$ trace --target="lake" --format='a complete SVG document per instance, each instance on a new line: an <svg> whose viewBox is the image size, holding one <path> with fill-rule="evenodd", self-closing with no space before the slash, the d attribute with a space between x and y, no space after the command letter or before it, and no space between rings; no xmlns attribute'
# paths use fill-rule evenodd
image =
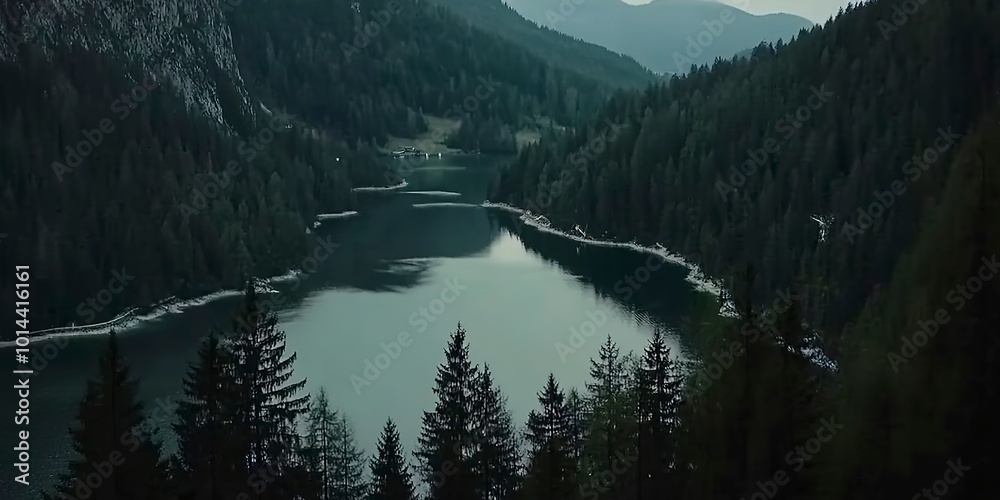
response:
<svg viewBox="0 0 1000 500"><path fill-rule="evenodd" d="M325 387L334 406L352 422L359 444L371 454L387 416L397 421L407 452L411 454L419 433L422 412L433 408L432 384L447 340L460 321L467 332L473 363L488 364L517 422L523 426L550 371L565 386L582 386L588 375L589 361L609 334L623 351L641 352L655 327L666 329L673 353L684 356L683 318L703 294L685 280L689 270L629 249L586 245L521 224L515 215L479 207L502 160L473 157L449 157L424 160L406 177L409 185L396 191L359 193L358 216L329 219L312 231L320 239L335 242L336 248L296 281L273 283L281 329L287 332L287 349L296 353L295 377L307 379L309 393ZM67 428L73 421L88 378L96 373L96 359L107 344L104 336L65 338L65 346L31 381L31 489L49 486L71 457ZM213 325L226 325L240 298L226 297L137 325L120 334L120 344L150 408L169 407L178 399L182 378L200 343ZM3 433L6 466L0 482L3 498L16 498L26 489L12 482L13 435ZM8 416L14 412L13 391L7 389L0 397ZM0 367L13 370L13 351L1 348ZM399 349L390 345L404 331L411 341ZM168 432L168 420L160 417L153 422ZM49 341L33 343L37 350Z"/></svg>

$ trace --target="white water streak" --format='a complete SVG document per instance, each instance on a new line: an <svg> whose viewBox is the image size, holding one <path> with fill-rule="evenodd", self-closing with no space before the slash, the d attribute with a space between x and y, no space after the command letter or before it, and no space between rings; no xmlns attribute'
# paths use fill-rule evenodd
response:
<svg viewBox="0 0 1000 500"><path fill-rule="evenodd" d="M370 192L391 191L404 188L408 186L408 182L404 179L398 184L392 186L380 187L375 186L371 187L356 187L352 188L352 191L357 192Z"/></svg>
<svg viewBox="0 0 1000 500"><path fill-rule="evenodd" d="M105 322L87 325L51 328L32 332L29 337L31 343L57 338L106 335L113 329L118 332L122 332L169 314L176 314L190 308L200 306L222 298L242 295L245 290L222 290L199 297L185 300L178 300L172 297L163 300L151 306L151 311L145 314L136 314L136 308L128 310L115 318ZM303 273L300 271L292 271L282 275L262 280L258 283L260 293L278 293L270 284L291 280ZM15 341L0 342L0 349L15 346Z"/></svg>

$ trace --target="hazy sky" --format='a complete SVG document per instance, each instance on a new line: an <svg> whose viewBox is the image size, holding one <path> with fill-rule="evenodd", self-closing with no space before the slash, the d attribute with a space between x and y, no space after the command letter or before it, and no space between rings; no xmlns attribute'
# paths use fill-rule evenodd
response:
<svg viewBox="0 0 1000 500"><path fill-rule="evenodd" d="M825 22L827 18L836 14L840 8L846 6L851 0L718 0L724 3L733 5L754 14L760 14L778 12L785 12L795 14L816 22ZM622 0L633 5L647 3L651 0Z"/></svg>

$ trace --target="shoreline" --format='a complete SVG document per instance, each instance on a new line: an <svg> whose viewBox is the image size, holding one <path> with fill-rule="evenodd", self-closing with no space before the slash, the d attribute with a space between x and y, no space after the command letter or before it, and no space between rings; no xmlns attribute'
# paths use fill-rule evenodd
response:
<svg viewBox="0 0 1000 500"><path fill-rule="evenodd" d="M522 222L538 230L570 239L581 243L598 246L628 249L657 256L667 262L686 268L690 272L684 280L694 286L697 291L709 293L717 297L721 296L724 289L720 281L709 277L702 271L698 265L689 261L682 256L670 251L661 245L655 246L645 246L635 242L618 242L579 236L537 222L536 215L527 210L504 203L498 203L487 201L480 204L483 208L500 210L519 215Z"/></svg>
<svg viewBox="0 0 1000 500"><path fill-rule="evenodd" d="M30 332L27 337L31 343L59 338L107 335L113 329L117 331L127 331L135 327L166 315L180 313L189 308L203 305L222 298L240 295L243 289L220 290L189 299L180 300L173 296L163 299L143 308L131 307L109 320L93 324L55 327ZM301 270L292 270L283 274L259 280L262 284L267 285L291 280L302 274ZM351 188L354 192L392 191L406 187L409 183L404 179L399 184L382 187L376 186ZM347 211L334 214L317 214L313 227L317 227L322 220L352 217L360 214L356 211ZM0 349L16 347L16 340L0 341ZM277 293L269 285L262 293ZM148 312L137 315L137 310L148 308Z"/></svg>
<svg viewBox="0 0 1000 500"><path fill-rule="evenodd" d="M573 240L582 243L597 246L624 248L661 257L665 261L687 268L689 273L685 280L694 286L697 291L706 292L718 297L723 294L724 288L720 281L706 276L698 265L690 262L678 254L671 252L659 244L655 246L644 246L634 242L616 242L582 237L539 223L536 216L529 211L504 203L497 203L486 201L481 204L482 208L499 210L520 215L522 222L538 230ZM818 366L831 371L836 371L840 368L836 361L828 357L815 343L820 338L817 330L811 330L813 334L808 337L809 345L802 349L801 354L805 356ZM722 317L732 318L736 317L730 300L721 306L718 314Z"/></svg>
<svg viewBox="0 0 1000 500"><path fill-rule="evenodd" d="M175 297L168 297L149 306L150 311L143 314L135 314L139 308L134 307L129 309L110 320L92 324L50 328L31 332L28 337L31 343L59 338L96 336L108 334L113 329L119 332L125 331L167 315L180 313L189 308L203 305L225 297L238 296L244 293L243 289L221 290L190 299L180 300ZM270 285L294 279L303 271L290 271L284 274L259 280L259 284L264 285L261 293L277 293ZM14 340L0 342L0 349L17 346Z"/></svg>

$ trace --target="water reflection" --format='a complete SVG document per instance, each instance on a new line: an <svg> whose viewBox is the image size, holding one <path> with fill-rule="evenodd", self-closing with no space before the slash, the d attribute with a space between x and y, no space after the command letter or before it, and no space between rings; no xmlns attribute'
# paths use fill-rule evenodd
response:
<svg viewBox="0 0 1000 500"><path fill-rule="evenodd" d="M448 334L459 320L467 327L474 363L489 363L499 385L506 391L516 420L523 423L547 374L552 371L566 385L579 385L586 375L589 362L605 335L613 335L625 352L641 350L655 325L675 330L696 294L683 280L688 271L668 265L639 276L649 256L618 248L591 247L518 225L510 215L472 206L433 206L413 209L414 204L442 201L480 205L496 172L495 163L445 159L425 161L407 176L412 191L460 193L455 195L380 193L359 194L358 217L329 220L314 231L319 238L331 237L340 247L297 285L278 284L280 327L288 333L288 349L298 353L295 378L307 378L310 392L326 386L336 407L354 422L360 444L371 452L386 417L395 417L409 451L418 436L421 412L433 405L432 383ZM58 357L32 379L32 427L33 479L35 489L50 483L72 456L66 430L73 421L87 378L95 374L97 357L107 343L103 337L72 338ZM123 333L120 346L140 381L141 396L148 401L178 396L187 363L194 359L199 343L213 326L227 326L239 298L220 300L151 322ZM414 343L360 395L355 392L349 378L365 369L364 362L381 352L380 343L389 341L404 330L414 334ZM607 315L594 338L565 359L554 347L596 312ZM449 283L464 286L461 296L423 329L413 317L439 297ZM3 407L13 413L11 390L0 395ZM12 356L0 356L0 370L12 370ZM7 476L0 478L0 491L10 491ZM645 278L632 287L627 277ZM5 434L0 445L13 446Z"/></svg>
<svg viewBox="0 0 1000 500"><path fill-rule="evenodd" d="M686 269L660 261L657 257L619 248L587 245L546 232L540 231L519 222L515 215L503 212L491 212L491 218L500 229L516 236L531 254L562 269L583 285L593 288L601 297L616 301L622 308L642 322L654 322L662 328L672 331L685 322L689 312L705 298L691 292L691 285L684 281L688 273Z"/></svg>

